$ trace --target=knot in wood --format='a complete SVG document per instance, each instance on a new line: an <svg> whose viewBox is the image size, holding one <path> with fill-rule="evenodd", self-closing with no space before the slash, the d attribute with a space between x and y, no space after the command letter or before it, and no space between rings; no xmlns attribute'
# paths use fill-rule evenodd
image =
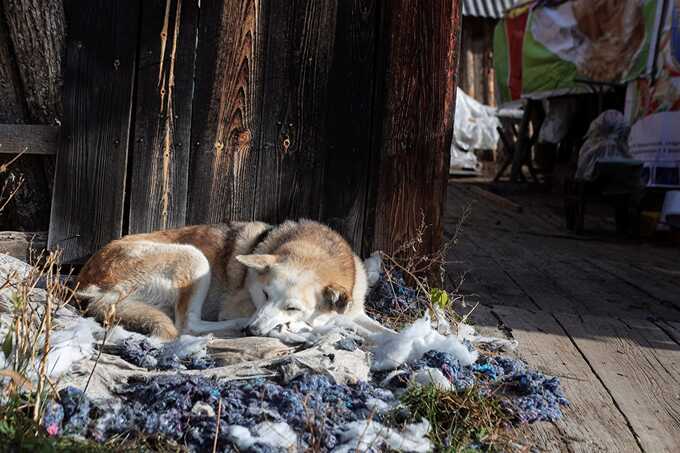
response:
<svg viewBox="0 0 680 453"><path fill-rule="evenodd" d="M239 146L243 146L248 145L251 143L252 137L250 130L246 129L245 130L241 130L237 135L237 143Z"/></svg>
<svg viewBox="0 0 680 453"><path fill-rule="evenodd" d="M283 140L282 143L282 145L284 153L287 153L291 145L291 141L289 137L286 135Z"/></svg>

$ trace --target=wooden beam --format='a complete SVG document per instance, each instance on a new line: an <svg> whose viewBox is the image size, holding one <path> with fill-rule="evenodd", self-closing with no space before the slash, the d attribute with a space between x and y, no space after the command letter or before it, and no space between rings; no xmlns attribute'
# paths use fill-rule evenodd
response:
<svg viewBox="0 0 680 453"><path fill-rule="evenodd" d="M5 231L0 233L0 253L9 255L25 262L30 263L32 258L36 258L43 249L45 249L47 244L47 232L27 232Z"/></svg>
<svg viewBox="0 0 680 453"><path fill-rule="evenodd" d="M38 0L2 0L0 7L0 124L53 124L62 117L62 61L64 37L64 18L62 1ZM30 231L46 230L49 224L50 204L54 174L54 158L28 154L12 163L10 171L16 175L21 174L24 181L15 196L4 209L0 221L0 229L20 229ZM15 156L2 156L3 163L11 160Z"/></svg>
<svg viewBox="0 0 680 453"><path fill-rule="evenodd" d="M19 124L0 124L0 154L20 154L55 155L58 144L58 140L60 128L55 126Z"/></svg>

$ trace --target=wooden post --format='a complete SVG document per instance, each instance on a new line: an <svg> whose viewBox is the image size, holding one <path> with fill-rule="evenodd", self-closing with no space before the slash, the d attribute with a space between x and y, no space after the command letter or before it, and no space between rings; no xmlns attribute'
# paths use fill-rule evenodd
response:
<svg viewBox="0 0 680 453"><path fill-rule="evenodd" d="M415 236L422 218L429 227L424 238L423 251L434 251L441 245L443 237L442 214L445 202L455 101L457 56L460 25L460 2L456 0L436 0L424 2L415 0L393 0L386 5L380 30L380 65L376 72L381 77L373 128L378 163L373 173L376 180L371 195L375 200L374 212L366 217L374 220L371 248L390 251Z"/></svg>

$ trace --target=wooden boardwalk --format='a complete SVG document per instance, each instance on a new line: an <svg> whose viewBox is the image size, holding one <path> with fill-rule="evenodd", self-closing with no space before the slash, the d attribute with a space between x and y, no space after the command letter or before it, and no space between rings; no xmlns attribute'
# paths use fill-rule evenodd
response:
<svg viewBox="0 0 680 453"><path fill-rule="evenodd" d="M458 231L458 244L450 251L449 284L454 288L464 274L461 289L470 305L479 304L472 317L484 331L502 335L509 332L519 341L519 355L535 368L560 377L571 404L565 411L565 417L557 423L543 423L526 427L527 437L542 451L680 452L680 247L613 240L613 235L573 236L564 228L557 201L547 196L501 198L471 184L449 183L445 231L450 238ZM615 228L606 218L585 220L599 229ZM461 229L457 226L469 208L469 214Z"/></svg>

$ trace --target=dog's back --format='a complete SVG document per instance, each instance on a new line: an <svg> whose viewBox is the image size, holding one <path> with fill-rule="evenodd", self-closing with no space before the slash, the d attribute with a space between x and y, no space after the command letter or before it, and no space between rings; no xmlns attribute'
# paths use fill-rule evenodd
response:
<svg viewBox="0 0 680 453"><path fill-rule="evenodd" d="M87 311L101 320L109 316L120 322L127 328L163 338L173 338L185 328L189 317L202 317L203 307L199 313L190 312L190 306L196 298L206 299L210 290L214 293L211 303L223 299L224 293L239 285L245 277L245 268L232 259L234 255L252 250L253 242L270 226L259 222L235 222L227 224L200 225L123 237L110 243L87 261L78 278L79 297L89 302ZM221 307L207 306L207 311L212 313L215 318ZM253 306L244 307L245 314L253 311Z"/></svg>

